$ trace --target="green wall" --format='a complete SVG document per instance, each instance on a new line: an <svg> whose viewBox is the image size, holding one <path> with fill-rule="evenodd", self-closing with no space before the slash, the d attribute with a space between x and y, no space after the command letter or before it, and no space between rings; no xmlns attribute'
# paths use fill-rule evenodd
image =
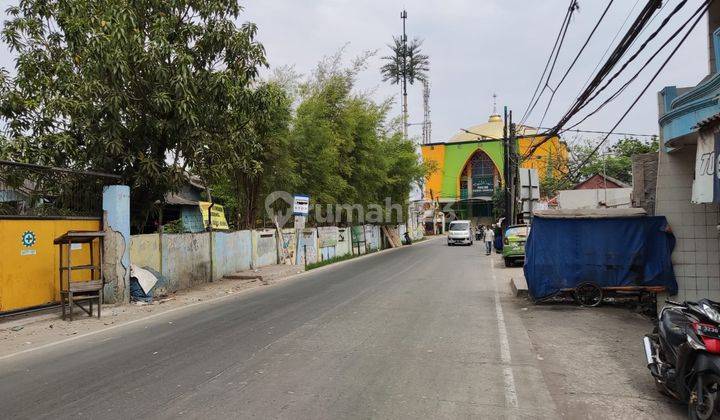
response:
<svg viewBox="0 0 720 420"><path fill-rule="evenodd" d="M501 141L495 141L491 142L483 142L454 144L450 143L445 146L445 155L444 170L441 189L441 198L458 198L459 179L461 171L474 152L479 149L484 151L492 160L497 168L501 179L504 170L503 155L503 149Z"/></svg>

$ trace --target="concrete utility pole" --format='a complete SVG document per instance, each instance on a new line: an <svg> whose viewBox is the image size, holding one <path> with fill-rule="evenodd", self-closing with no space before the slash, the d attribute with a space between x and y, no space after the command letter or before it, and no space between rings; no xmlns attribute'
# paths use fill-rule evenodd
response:
<svg viewBox="0 0 720 420"><path fill-rule="evenodd" d="M509 129L509 139L508 143L509 155L508 160L510 163L510 175L511 183L510 181L511 191L510 216L509 225L515 224L517 219L517 206L519 170L519 158L517 152L517 145L516 128L513 119L512 110L509 113L509 121L508 125Z"/></svg>
<svg viewBox="0 0 720 420"><path fill-rule="evenodd" d="M403 28L402 43L403 47L402 55L403 53L402 62L402 75L403 79L402 83L403 103L403 135L404 139L408 139L408 115L407 92L407 46L406 21L408 16L406 10L401 11L401 17L403 24Z"/></svg>
<svg viewBox="0 0 720 420"><path fill-rule="evenodd" d="M504 186L504 208L505 222L507 223L511 218L511 204L510 202L511 198L510 194L511 182L510 157L509 139L508 114L507 106L504 107L503 124L503 160L504 166L503 170Z"/></svg>

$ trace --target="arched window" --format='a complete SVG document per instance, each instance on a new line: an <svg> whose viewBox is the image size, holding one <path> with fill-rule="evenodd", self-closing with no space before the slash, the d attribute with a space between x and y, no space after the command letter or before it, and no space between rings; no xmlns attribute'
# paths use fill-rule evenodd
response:
<svg viewBox="0 0 720 420"><path fill-rule="evenodd" d="M491 158L483 150L478 150L473 155L464 168L461 175L461 198L488 198L492 197L496 187L499 185L499 174Z"/></svg>

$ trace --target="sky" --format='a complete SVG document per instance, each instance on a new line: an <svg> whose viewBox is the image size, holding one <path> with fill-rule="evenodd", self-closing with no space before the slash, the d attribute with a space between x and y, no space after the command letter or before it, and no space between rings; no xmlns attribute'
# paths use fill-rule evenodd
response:
<svg viewBox="0 0 720 420"><path fill-rule="evenodd" d="M493 93L498 94L498 112L505 106L512 110L517 122L527 106L549 54L568 5L569 0L404 0L240 0L244 10L238 20L255 22L259 27L258 40L264 44L271 68L293 66L296 72L308 75L320 60L346 46L347 60L366 51L378 51L359 78L358 89L370 91L376 100L395 99L392 117L399 115L399 87L382 82L379 70L393 36L402 32L401 10L408 11L407 30L409 38L417 37L424 40L423 50L430 58L432 141L445 141L461 129L485 122L493 110ZM650 134L657 134L657 92L667 85L690 86L697 84L707 73L707 24L704 18L616 131ZM615 0L597 32L562 86L558 90L542 126L553 125L570 106L628 16L634 19L645 0ZM574 14L550 84L553 88L578 51L609 0L579 0L580 10ZM577 128L591 130L609 130L626 110L668 54L664 52L620 98ZM700 0L691 0L639 59L639 63L698 7ZM409 88L410 123L422 122L422 86L417 84ZM680 0L665 0L666 5L640 38L645 39ZM529 125L538 125L549 94L548 90L528 120ZM12 70L14 58L3 43L0 47L0 65ZM18 0L0 0L3 11ZM411 126L410 135L420 136L421 126ZM636 42L633 51L642 43Z"/></svg>

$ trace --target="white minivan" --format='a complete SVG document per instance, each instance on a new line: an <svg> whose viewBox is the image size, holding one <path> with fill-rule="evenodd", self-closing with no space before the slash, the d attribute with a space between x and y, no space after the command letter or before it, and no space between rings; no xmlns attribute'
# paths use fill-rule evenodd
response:
<svg viewBox="0 0 720 420"><path fill-rule="evenodd" d="M466 220L458 220L450 222L447 238L449 247L455 244L460 244L473 245L473 238L472 229L470 221Z"/></svg>

